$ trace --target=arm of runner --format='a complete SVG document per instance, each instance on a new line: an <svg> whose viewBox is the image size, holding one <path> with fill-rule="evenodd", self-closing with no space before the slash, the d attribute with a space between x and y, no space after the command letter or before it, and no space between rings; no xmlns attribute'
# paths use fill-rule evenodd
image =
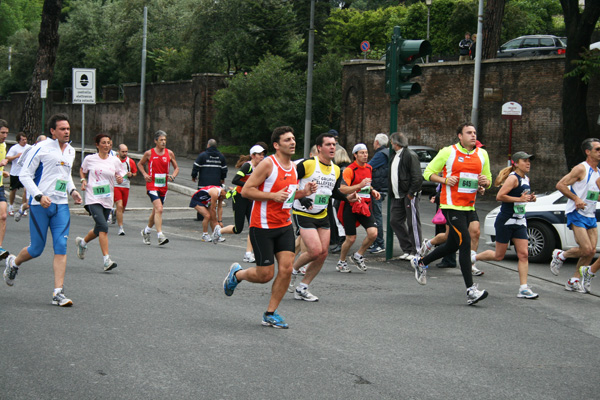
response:
<svg viewBox="0 0 600 400"><path fill-rule="evenodd" d="M275 193L269 192L264 192L259 190L258 187L265 181L272 171L273 165L271 159L266 159L259 164L242 189L242 196L254 201L264 201L271 200L284 203L288 196L288 191L286 187L280 191Z"/></svg>
<svg viewBox="0 0 600 400"><path fill-rule="evenodd" d="M130 177L134 177L137 176L138 168L137 170L137 165L134 161L130 159L129 161L130 165L130 169L129 174Z"/></svg>
<svg viewBox="0 0 600 400"><path fill-rule="evenodd" d="M528 198L532 196L523 193L521 197L516 197L508 196L509 192L518 186L518 181L517 176L511 175L507 177L504 183L499 190L496 197L497 201L514 203L515 202L524 202L529 201Z"/></svg>
<svg viewBox="0 0 600 400"><path fill-rule="evenodd" d="M447 184L451 186L457 182L454 182L451 184L446 182L445 178L438 175L442 171L445 164L449 156L451 151L451 147L446 147L441 149L436 156L428 165L425 170L423 174L424 179L436 183Z"/></svg>
<svg viewBox="0 0 600 400"><path fill-rule="evenodd" d="M150 156L150 151L146 151L143 156L140 160L137 165L139 170L142 174L146 182L150 182L151 181L151 177L147 172L146 174L145 165L148 161Z"/></svg>
<svg viewBox="0 0 600 400"><path fill-rule="evenodd" d="M234 185L243 187L245 183L241 180L250 172L251 165L248 161L248 163L243 164L239 170L237 172L232 181L233 186Z"/></svg>
<svg viewBox="0 0 600 400"><path fill-rule="evenodd" d="M168 177L172 180L173 182L179 173L179 168L176 160L175 155L173 151L169 150L169 155L171 164L172 164L174 169L172 174Z"/></svg>
<svg viewBox="0 0 600 400"><path fill-rule="evenodd" d="M556 184L556 189L560 191L564 195L568 198L575 202L576 208L579 209L585 208L585 202L573 193L568 187L576 182L577 182L582 180L585 176L585 167L581 164L579 164L576 166Z"/></svg>
<svg viewBox="0 0 600 400"><path fill-rule="evenodd" d="M490 166L489 156L486 150L480 149L484 157L484 163L482 173L478 177L478 181L479 185L487 189L491 188L492 182L492 176Z"/></svg>
<svg viewBox="0 0 600 400"><path fill-rule="evenodd" d="M81 167L79 172L81 184L81 190L84 191L86 190L87 182L86 175L87 171L84 171Z"/></svg>

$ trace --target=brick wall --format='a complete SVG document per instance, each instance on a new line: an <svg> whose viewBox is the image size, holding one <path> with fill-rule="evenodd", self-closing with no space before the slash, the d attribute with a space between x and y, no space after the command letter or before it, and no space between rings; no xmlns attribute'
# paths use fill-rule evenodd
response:
<svg viewBox="0 0 600 400"><path fill-rule="evenodd" d="M509 121L501 119L501 105L509 101L516 101L523 106L522 120L513 121L512 152L523 151L536 153L537 158L532 167L531 178L536 191L553 190L556 181L568 172L563 149L561 104L564 57L556 57L514 60L492 60L483 62L479 97L478 128L479 138L486 146L489 153L493 176L508 163ZM474 63L445 62L422 65L423 75L415 80L422 85L422 93L407 100L400 100L398 115L398 130L407 134L410 144L428 145L437 149L456 141L455 127L471 119ZM383 62L372 61L345 62L343 70L341 141L347 149L361 141L371 146L375 135L380 132L389 133L389 120L390 110L389 97L384 92L385 67ZM590 85L588 99L588 113L593 136L600 137L600 126L596 122L600 113L600 83L597 79Z"/></svg>

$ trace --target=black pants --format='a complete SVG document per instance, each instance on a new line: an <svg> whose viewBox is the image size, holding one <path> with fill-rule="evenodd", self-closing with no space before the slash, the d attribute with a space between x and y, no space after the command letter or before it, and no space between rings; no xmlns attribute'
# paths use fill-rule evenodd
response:
<svg viewBox="0 0 600 400"><path fill-rule="evenodd" d="M253 202L251 200L244 198L240 193L236 193L232 198L234 217L234 228L233 230L235 234L239 234L243 231L245 220L250 221L251 211Z"/></svg>

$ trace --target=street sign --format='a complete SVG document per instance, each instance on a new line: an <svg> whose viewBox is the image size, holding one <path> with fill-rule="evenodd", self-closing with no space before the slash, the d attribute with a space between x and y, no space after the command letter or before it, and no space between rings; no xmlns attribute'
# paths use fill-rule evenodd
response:
<svg viewBox="0 0 600 400"><path fill-rule="evenodd" d="M96 104L96 69L89 69L73 68L72 83L72 104Z"/></svg>
<svg viewBox="0 0 600 400"><path fill-rule="evenodd" d="M360 46L361 50L361 51L366 52L370 50L370 43L367 41L362 41Z"/></svg>
<svg viewBox="0 0 600 400"><path fill-rule="evenodd" d="M47 98L47 94L48 80L41 80L41 85L40 98L43 99Z"/></svg>
<svg viewBox="0 0 600 400"><path fill-rule="evenodd" d="M503 103L501 118L504 119L510 119L508 120L517 119L521 119L522 117L522 107L519 103L513 102L508 102L504 104Z"/></svg>

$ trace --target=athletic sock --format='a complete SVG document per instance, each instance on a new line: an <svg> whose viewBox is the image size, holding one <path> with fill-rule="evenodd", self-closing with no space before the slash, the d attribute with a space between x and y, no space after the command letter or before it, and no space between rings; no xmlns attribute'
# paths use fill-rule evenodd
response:
<svg viewBox="0 0 600 400"><path fill-rule="evenodd" d="M522 285L520 285L520 290L524 290L527 289L528 285L526 284Z"/></svg>
<svg viewBox="0 0 600 400"><path fill-rule="evenodd" d="M562 261L566 261L567 258L564 255L564 251L562 251L558 254L558 258Z"/></svg>
<svg viewBox="0 0 600 400"><path fill-rule="evenodd" d="M109 255L104 255L103 258L104 263L105 262L109 259Z"/></svg>
<svg viewBox="0 0 600 400"><path fill-rule="evenodd" d="M62 288L55 288L53 294L55 295L62 291Z"/></svg>
<svg viewBox="0 0 600 400"><path fill-rule="evenodd" d="M85 247L87 243L86 243L84 239L83 238L80 244L82 247Z"/></svg>
<svg viewBox="0 0 600 400"><path fill-rule="evenodd" d="M147 234L151 233L151 228L147 226L146 227L144 230L145 233Z"/></svg>
<svg viewBox="0 0 600 400"><path fill-rule="evenodd" d="M308 290L308 285L304 283L300 282L297 288L298 289L301 291L306 290Z"/></svg>

